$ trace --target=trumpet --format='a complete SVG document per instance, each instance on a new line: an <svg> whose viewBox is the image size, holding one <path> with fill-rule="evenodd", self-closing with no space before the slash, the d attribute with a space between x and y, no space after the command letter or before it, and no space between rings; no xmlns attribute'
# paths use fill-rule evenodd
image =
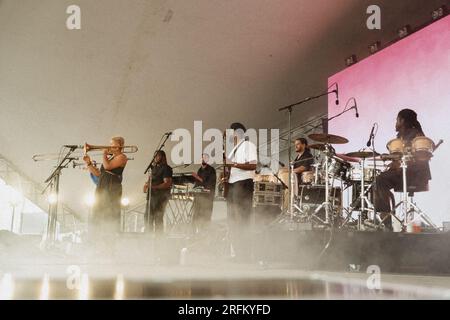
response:
<svg viewBox="0 0 450 320"><path fill-rule="evenodd" d="M135 153L138 151L138 147L133 145L131 146L114 147L110 146L100 145L93 145L86 143L85 143L83 147L84 154L86 154L91 151L100 150L108 150L108 153L112 153L112 151L114 148L118 148L122 149L122 152L125 153Z"/></svg>

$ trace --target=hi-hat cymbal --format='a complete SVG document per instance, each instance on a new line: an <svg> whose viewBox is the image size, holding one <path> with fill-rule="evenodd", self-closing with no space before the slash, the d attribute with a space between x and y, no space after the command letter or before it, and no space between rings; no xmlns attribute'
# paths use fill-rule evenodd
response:
<svg viewBox="0 0 450 320"><path fill-rule="evenodd" d="M345 138L340 136L329 134L311 134L307 137L310 138L312 140L319 142L333 144L345 144L349 142L348 139Z"/></svg>
<svg viewBox="0 0 450 320"><path fill-rule="evenodd" d="M360 162L360 158L350 157L344 154L336 154L336 158L337 157L343 160L348 162L352 162L356 163Z"/></svg>
<svg viewBox="0 0 450 320"><path fill-rule="evenodd" d="M370 158L375 156L375 157L379 156L379 153L371 151L359 151L355 152L347 153L346 156L350 157L366 159L364 158Z"/></svg>
<svg viewBox="0 0 450 320"><path fill-rule="evenodd" d="M313 145L308 145L308 148L316 150L323 151L325 150L325 144L311 144Z"/></svg>
<svg viewBox="0 0 450 320"><path fill-rule="evenodd" d="M401 158L401 156L396 154L382 154L378 156L377 155L376 160L381 161L393 161L400 160Z"/></svg>

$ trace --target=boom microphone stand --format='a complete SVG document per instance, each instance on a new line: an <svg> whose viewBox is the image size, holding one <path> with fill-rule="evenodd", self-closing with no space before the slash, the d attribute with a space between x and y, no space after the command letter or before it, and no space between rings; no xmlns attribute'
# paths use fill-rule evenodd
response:
<svg viewBox="0 0 450 320"><path fill-rule="evenodd" d="M77 146L71 146L69 150L58 164L55 169L51 174L44 182L48 184L42 193L45 193L50 188L50 194L54 194L56 198L51 200L49 206L47 228L46 233L44 239L44 244L47 245L48 243L52 244L56 239L56 231L57 219L59 203L59 192L60 178L62 171L62 169L67 168L71 161L78 159L70 156L77 148Z"/></svg>
<svg viewBox="0 0 450 320"><path fill-rule="evenodd" d="M288 145L289 143L288 152L288 162L291 163L291 151L292 129L292 113L293 107L295 107L315 99L335 93L337 93L337 90L333 90L314 96L308 97L300 101L290 105L283 107L279 108L278 111L283 111L287 110L288 116ZM291 183L292 185L292 176L291 178L292 171L292 167L293 166L289 165L289 170L288 174L289 180L288 179L289 190L288 188L289 199L293 199L292 190ZM291 220L293 218L293 214L292 201L290 201L289 212L291 216Z"/></svg>

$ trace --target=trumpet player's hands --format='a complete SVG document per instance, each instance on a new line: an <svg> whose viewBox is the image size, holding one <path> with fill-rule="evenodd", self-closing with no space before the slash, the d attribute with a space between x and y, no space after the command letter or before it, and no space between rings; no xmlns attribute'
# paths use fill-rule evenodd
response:
<svg viewBox="0 0 450 320"><path fill-rule="evenodd" d="M144 193L147 193L148 192L148 188L149 188L148 182L147 181L144 185L143 190Z"/></svg>
<svg viewBox="0 0 450 320"><path fill-rule="evenodd" d="M83 157L83 161L88 165L91 163L91 159L88 155L84 155Z"/></svg>

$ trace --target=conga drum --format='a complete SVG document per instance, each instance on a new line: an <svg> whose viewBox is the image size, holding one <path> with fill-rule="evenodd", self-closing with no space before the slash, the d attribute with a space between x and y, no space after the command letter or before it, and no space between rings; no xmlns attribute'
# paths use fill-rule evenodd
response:
<svg viewBox="0 0 450 320"><path fill-rule="evenodd" d="M428 161L433 155L433 151L434 153L435 146L434 142L430 139L424 136L420 136L413 139L412 144L412 151L414 156L416 160L423 161Z"/></svg>
<svg viewBox="0 0 450 320"><path fill-rule="evenodd" d="M389 151L390 154L393 155L401 155L403 154L405 150L405 146L403 140L398 138L397 138L389 141L386 146Z"/></svg>
<svg viewBox="0 0 450 320"><path fill-rule="evenodd" d="M287 185L286 186L290 187L289 184L289 169L287 168L282 168L278 171L278 175L283 183ZM288 189L285 189L284 193L284 197L283 202L282 209L285 213L288 210L290 201L289 197L289 193ZM294 196L298 196L298 179L297 174L292 174L292 179L293 179L292 183L294 184L293 188L293 192Z"/></svg>

